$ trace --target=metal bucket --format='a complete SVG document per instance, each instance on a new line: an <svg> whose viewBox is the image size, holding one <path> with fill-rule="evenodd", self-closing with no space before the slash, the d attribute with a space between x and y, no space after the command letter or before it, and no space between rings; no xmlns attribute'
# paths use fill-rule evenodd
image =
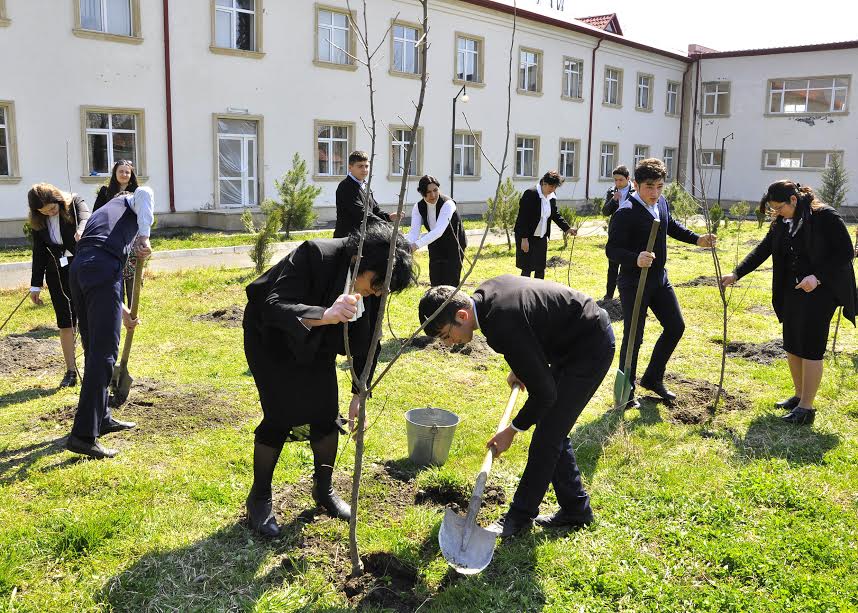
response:
<svg viewBox="0 0 858 613"><path fill-rule="evenodd" d="M456 414L443 409L426 407L409 410L405 414L409 459L417 465L443 465L447 459L456 427L460 420Z"/></svg>

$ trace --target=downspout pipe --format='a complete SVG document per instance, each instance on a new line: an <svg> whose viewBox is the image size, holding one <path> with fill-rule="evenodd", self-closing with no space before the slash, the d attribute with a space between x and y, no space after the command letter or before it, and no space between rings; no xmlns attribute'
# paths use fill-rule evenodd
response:
<svg viewBox="0 0 858 613"><path fill-rule="evenodd" d="M691 193L693 197L696 193L696 132L695 127L698 114L699 89L700 79L700 56L698 55L695 60L695 70L694 74L695 82L694 105L691 121L691 131L692 135L691 148Z"/></svg>
<svg viewBox="0 0 858 613"><path fill-rule="evenodd" d="M170 36L169 31L169 0L163 0L164 59L165 89L166 127L167 144L168 184L169 212L175 213L174 175L173 144L172 109L171 84Z"/></svg>
<svg viewBox="0 0 858 613"><path fill-rule="evenodd" d="M591 163L592 141L594 102L595 94L594 90L595 84L596 65L595 63L596 53L604 39L600 37L598 43L592 50L591 65L591 85L588 126L588 137L585 188L585 198L588 202L590 198L590 179Z"/></svg>
<svg viewBox="0 0 858 613"><path fill-rule="evenodd" d="M679 139L676 157L676 175L674 179L684 185L685 183L685 169L679 166L681 162L684 141L683 136L683 128L685 121L685 113L686 87L687 77L688 73L691 68L691 63L688 63L684 72L682 82L682 91L680 101L680 116Z"/></svg>

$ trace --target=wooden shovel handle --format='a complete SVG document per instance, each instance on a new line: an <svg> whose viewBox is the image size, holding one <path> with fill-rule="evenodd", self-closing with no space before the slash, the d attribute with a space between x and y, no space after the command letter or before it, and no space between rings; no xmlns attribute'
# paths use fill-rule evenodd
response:
<svg viewBox="0 0 858 613"><path fill-rule="evenodd" d="M629 330L629 335L628 339L623 339L626 343L626 354L623 372L626 377L629 377L631 368L634 346L634 341L636 334L643 294L649 270L649 266L641 269L639 283L637 289ZM660 220L654 219L651 228L647 243L647 252L652 252L660 224Z"/></svg>
<svg viewBox="0 0 858 613"><path fill-rule="evenodd" d="M504 430L507 426L511 416L512 411L516 403L520 388L518 384L513 384L507 405L499 423L496 434ZM486 454L481 469L481 473L489 474L491 468L494 456L494 449L490 448Z"/></svg>
<svg viewBox="0 0 858 613"><path fill-rule="evenodd" d="M142 285L143 265L144 261L138 261L135 272L132 294L132 302L130 312L131 319L136 319L138 311L140 296L140 290ZM127 329L120 364L127 365L134 333L134 329Z"/></svg>

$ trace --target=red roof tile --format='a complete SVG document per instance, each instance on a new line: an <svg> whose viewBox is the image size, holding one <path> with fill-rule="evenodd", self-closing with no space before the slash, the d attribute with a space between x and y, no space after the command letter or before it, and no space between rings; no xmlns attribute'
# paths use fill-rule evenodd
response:
<svg viewBox="0 0 858 613"><path fill-rule="evenodd" d="M602 15L576 18L579 21L586 23L591 26L601 30L611 31L622 36L622 31L616 13ZM608 30L608 26L612 26L612 30Z"/></svg>

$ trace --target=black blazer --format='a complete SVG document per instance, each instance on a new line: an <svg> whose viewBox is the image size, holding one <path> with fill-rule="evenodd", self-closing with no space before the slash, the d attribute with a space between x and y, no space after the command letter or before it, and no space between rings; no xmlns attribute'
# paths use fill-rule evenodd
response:
<svg viewBox="0 0 858 613"><path fill-rule="evenodd" d="M858 300L854 270L852 264L855 254L847 227L835 209L826 206L810 213L800 231L803 235L807 254L811 262L813 273L834 295L838 305L843 306L843 313L855 326L856 306ZM734 273L740 278L755 270L770 256L772 257L772 305L781 322L785 288L793 287L797 284L791 279L786 242L787 224L778 218L771 226L763 241L750 252L737 267Z"/></svg>
<svg viewBox="0 0 858 613"><path fill-rule="evenodd" d="M621 265L618 280L618 288L636 287L640 277L640 269L637 265L637 259L641 251L645 251L653 220L652 214L634 197L628 200L631 205L619 209L614 215L609 226L609 235L605 250L609 259ZM660 224L653 251L656 255L647 278L647 285L664 285L668 282L665 265L667 257L667 235L686 243L695 244L701 236L686 228L671 216L666 200L662 196L657 203L659 214Z"/></svg>
<svg viewBox="0 0 858 613"><path fill-rule="evenodd" d="M516 428L526 430L536 423L546 411L554 405L557 397L556 386L550 367L561 365L598 346L598 335L605 333L600 319L601 309L592 298L568 287L548 280L534 279L506 274L481 283L473 295L479 326L489 345L504 357L513 372L527 386L528 398L512 422Z"/></svg>
<svg viewBox="0 0 858 613"><path fill-rule="evenodd" d="M382 221L391 222L390 216L380 209L371 191L362 189L358 182L348 176L338 184L336 192L336 223L334 233L335 238L347 237L350 233L360 229L362 222L365 208L369 207L368 223Z"/></svg>
<svg viewBox="0 0 858 613"><path fill-rule="evenodd" d="M62 245L54 245L51 241L47 225L42 229L33 231L32 237L33 241L32 269L31 278L31 287L42 287L45 273L50 263L52 271L54 259L58 260L67 251L75 255L77 242L74 236L78 229L82 232L86 222L90 216L89 208L79 195L73 193L71 205L72 222L66 221L63 216L59 214Z"/></svg>
<svg viewBox="0 0 858 613"><path fill-rule="evenodd" d="M613 215L618 209L622 202L613 200L614 193L619 192L615 186L607 190L605 198L605 202L603 207L602 214L609 216ZM623 202L631 197L636 191L633 185L629 183L629 189Z"/></svg>
<svg viewBox="0 0 858 613"><path fill-rule="evenodd" d="M520 199L518 212L514 228L514 233L517 239L533 237L540 220L541 206L541 200L535 186L524 191ZM555 198L550 198L551 211L545 238L550 239L551 221L555 222L565 233L570 227L564 218L559 214Z"/></svg>

